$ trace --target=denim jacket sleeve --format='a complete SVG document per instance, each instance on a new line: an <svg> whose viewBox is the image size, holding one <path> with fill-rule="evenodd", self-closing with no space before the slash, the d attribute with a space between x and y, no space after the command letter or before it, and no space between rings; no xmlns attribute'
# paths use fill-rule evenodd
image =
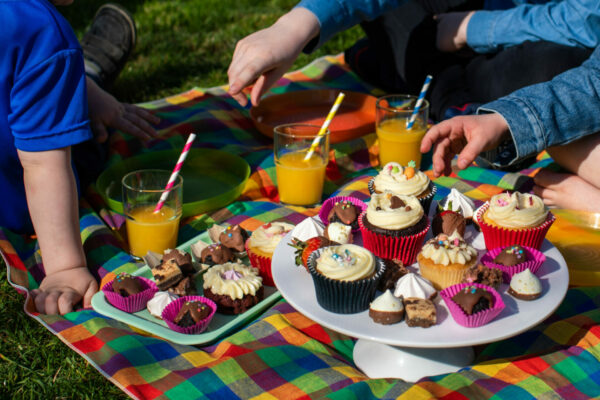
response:
<svg viewBox="0 0 600 400"><path fill-rule="evenodd" d="M548 41L564 45L594 48L600 43L600 0L564 0L542 4L523 4L507 10L485 11L478 11L474 13L467 27L467 44L475 51L479 53L488 53L495 52L502 48L518 44L527 41Z"/></svg>
<svg viewBox="0 0 600 400"><path fill-rule="evenodd" d="M510 160L497 151L486 152L482 156L497 166L509 165L521 158L541 151L551 146L562 145L588 135L600 132L600 47L597 47L588 60L579 67L564 72L550 81L523 88L497 100L483 105L478 109L478 113L496 112L503 116L508 124L512 138L513 156Z"/></svg>
<svg viewBox="0 0 600 400"><path fill-rule="evenodd" d="M335 34L351 27L359 23L364 20L371 20L396 7L405 0L301 0L296 7L304 7L316 15L320 25L320 34L305 47L304 51L309 53L318 48Z"/></svg>

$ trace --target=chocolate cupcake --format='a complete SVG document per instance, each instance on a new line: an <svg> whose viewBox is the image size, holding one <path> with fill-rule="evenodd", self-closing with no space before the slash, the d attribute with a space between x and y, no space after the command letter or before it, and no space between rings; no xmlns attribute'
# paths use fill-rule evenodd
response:
<svg viewBox="0 0 600 400"><path fill-rule="evenodd" d="M146 278L138 276L132 276L126 273L119 273L114 280L107 283L102 287L102 291L107 301L112 305L120 310L130 313L137 312L145 308L147 303L158 290L156 284L152 281Z"/></svg>
<svg viewBox="0 0 600 400"><path fill-rule="evenodd" d="M244 312L255 305L263 299L264 295L264 288L257 269L240 263L226 263L221 265L217 265L209 269L204 275L204 296L212 300L217 304L218 312L225 314L239 314Z"/></svg>
<svg viewBox="0 0 600 400"><path fill-rule="evenodd" d="M245 251L245 243L249 236L248 232L239 225L233 225L227 227L219 236L219 242L228 248L236 252L240 253Z"/></svg>
<svg viewBox="0 0 600 400"><path fill-rule="evenodd" d="M468 284L463 283L451 286L441 291L440 295L444 301L448 308L452 317L459 325L467 327L478 327L486 324L498 316L505 307L505 305L500 294L494 289L488 286L477 283Z"/></svg>
<svg viewBox="0 0 600 400"><path fill-rule="evenodd" d="M202 264L210 266L221 264L232 261L236 258L235 257L230 248L222 244L212 244L202 249L200 256Z"/></svg>

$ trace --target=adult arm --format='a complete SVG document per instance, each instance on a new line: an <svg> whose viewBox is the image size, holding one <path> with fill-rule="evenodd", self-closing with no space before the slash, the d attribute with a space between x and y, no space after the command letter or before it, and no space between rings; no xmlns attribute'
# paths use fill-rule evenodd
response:
<svg viewBox="0 0 600 400"><path fill-rule="evenodd" d="M597 47L588 60L579 67L566 71L550 81L523 88L497 100L481 106L478 110L478 114L497 113L503 116L509 126L512 144L514 148L514 157L508 158L496 150L484 153L484 157L498 165L506 165L526 156L537 153L549 147L566 144L580 138L600 131L600 59L600 47Z"/></svg>
<svg viewBox="0 0 600 400"><path fill-rule="evenodd" d="M600 42L600 3L596 0L565 0L561 1L535 5L525 4L506 10L492 11L477 11L470 17L466 31L466 44L478 53L491 53L503 48L529 41L548 41L563 45L596 48Z"/></svg>

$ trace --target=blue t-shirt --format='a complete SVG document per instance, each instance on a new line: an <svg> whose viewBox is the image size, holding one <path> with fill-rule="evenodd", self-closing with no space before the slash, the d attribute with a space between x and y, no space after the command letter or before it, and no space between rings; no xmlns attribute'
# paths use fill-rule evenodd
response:
<svg viewBox="0 0 600 400"><path fill-rule="evenodd" d="M88 116L86 87L82 52L78 41L68 23L57 11L52 4L45 0L0 0L0 189L2 193L0 211L0 225L16 232L33 232L26 200L23 179L23 170L17 154L17 150L33 152L63 148L82 142L91 138Z"/></svg>

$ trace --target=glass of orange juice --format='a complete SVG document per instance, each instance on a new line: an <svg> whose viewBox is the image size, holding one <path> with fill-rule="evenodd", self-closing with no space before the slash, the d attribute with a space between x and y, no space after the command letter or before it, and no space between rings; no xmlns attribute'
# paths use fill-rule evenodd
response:
<svg viewBox="0 0 600 400"><path fill-rule="evenodd" d="M327 130L321 138L308 159L306 158L319 131L321 126L296 123L281 125L274 128L274 154L276 169L277 185L281 203L293 205L312 206L320 203L324 184L325 171L329 156L329 131Z"/></svg>
<svg viewBox="0 0 600 400"><path fill-rule="evenodd" d="M417 96L407 95L388 95L378 98L376 105L376 132L379 142L379 160L381 166L393 161L405 166L412 160L416 163L416 168L420 167L421 158L420 147L421 141L427 130L427 124L429 112L429 103L424 99L417 114L412 128L408 131L407 126L415 108Z"/></svg>
<svg viewBox="0 0 600 400"><path fill-rule="evenodd" d="M176 247L180 219L182 214L182 193L183 179L178 176L166 199L165 203L158 212L154 212L156 206L171 175L170 171L154 169L132 171L123 177L122 182L124 213L126 217L127 235L131 254L138 257L144 257L149 250L161 254L166 250Z"/></svg>

